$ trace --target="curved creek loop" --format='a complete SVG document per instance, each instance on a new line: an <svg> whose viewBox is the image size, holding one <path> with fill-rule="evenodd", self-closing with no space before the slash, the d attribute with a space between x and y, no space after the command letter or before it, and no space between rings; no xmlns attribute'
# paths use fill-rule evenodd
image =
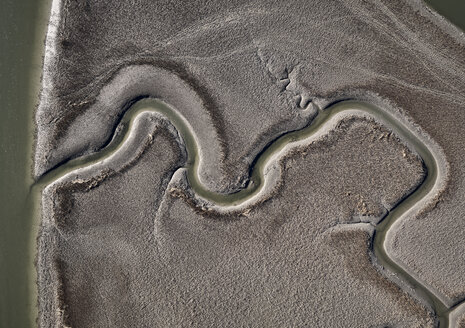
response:
<svg viewBox="0 0 465 328"><path fill-rule="evenodd" d="M191 188L198 196L219 206L237 205L259 194L264 184L264 168L274 155L282 150L286 145L307 139L321 129L334 115L350 110L355 110L367 114L388 127L402 140L410 145L422 159L427 171L426 176L422 184L413 191L388 212L376 226L372 244L374 254L377 262L389 272L394 274L415 291L416 295L429 305L437 315L439 322L439 327L444 328L449 327L449 314L452 309L447 306L434 293L405 270L388 255L385 248L385 241L386 235L392 225L433 189L438 179L438 168L435 158L426 145L401 122L389 113L373 105L364 102L348 100L339 102L319 111L317 115L309 125L299 130L286 133L267 146L254 163L249 182L247 187L237 192L229 194L216 193L206 189L200 181L198 174L200 159L196 138L188 122L175 110L159 100L151 98L145 98L136 102L125 112L120 122L121 131L115 135L108 145L98 152L70 160L41 176L33 186L31 192L37 209L44 188L73 171L99 162L116 152L124 143L132 131L133 122L138 115L144 112L156 112L166 117L174 126L182 138L188 155L188 159L186 164L188 181Z"/></svg>

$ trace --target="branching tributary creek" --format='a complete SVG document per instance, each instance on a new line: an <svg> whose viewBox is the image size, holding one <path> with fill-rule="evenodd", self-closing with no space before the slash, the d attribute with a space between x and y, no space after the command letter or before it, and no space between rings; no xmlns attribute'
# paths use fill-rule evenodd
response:
<svg viewBox="0 0 465 328"><path fill-rule="evenodd" d="M415 150L422 159L427 170L427 174L422 184L390 210L375 228L375 232L372 244L375 257L378 263L412 289L416 295L429 305L435 312L439 320L439 327L444 328L449 326L448 316L451 310L438 296L395 262L387 253L384 245L387 233L394 223L401 218L417 204L432 192L438 182L438 164L431 151L407 126L392 115L377 107L367 103L355 101L342 101L320 110L310 125L300 130L289 132L278 138L262 151L254 163L251 173L250 180L247 187L235 193L227 194L216 193L206 189L200 181L198 173L200 159L199 150L193 130L188 123L178 112L159 100L148 98L138 101L125 113L120 122L122 130L114 136L110 143L99 152L71 160L43 175L33 186L31 193L38 209L40 198L43 188L64 176L76 170L99 162L108 157L119 149L131 133L134 120L140 114L144 112L156 112L166 117L175 127L184 141L188 156L188 160L186 164L188 183L197 196L206 200L218 206L236 206L257 195L263 190L265 180L264 169L270 160L275 160L274 155L282 151L285 146L302 141L309 140L316 132L325 127L326 123L335 115L347 111L356 111L369 116L388 127L402 140Z"/></svg>

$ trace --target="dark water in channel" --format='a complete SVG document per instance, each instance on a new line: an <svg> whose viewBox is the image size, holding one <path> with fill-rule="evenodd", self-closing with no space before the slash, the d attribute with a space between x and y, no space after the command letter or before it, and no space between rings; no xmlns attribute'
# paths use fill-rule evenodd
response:
<svg viewBox="0 0 465 328"><path fill-rule="evenodd" d="M50 4L50 0L2 0L0 12L1 40L0 55L0 170L0 328L13 327L17 328L34 326L36 313L35 304L36 291L33 259L34 255L34 242L31 232L35 231L38 223L33 221L27 197L32 181L31 175L33 131L33 114L38 98L43 48ZM429 5L465 31L465 0L426 0Z"/></svg>
<svg viewBox="0 0 465 328"><path fill-rule="evenodd" d="M465 31L465 0L425 0L426 3L440 14L445 17L451 22L461 29L463 31Z"/></svg>
<svg viewBox="0 0 465 328"><path fill-rule="evenodd" d="M32 179L31 173L33 133L33 114L38 98L41 65L42 45L44 40L49 8L49 0L2 0L0 10L0 36L1 40L0 55L0 224L0 328L17 328L33 326L35 321L35 287L34 283L33 246L32 229L37 223L33 222L27 198Z"/></svg>

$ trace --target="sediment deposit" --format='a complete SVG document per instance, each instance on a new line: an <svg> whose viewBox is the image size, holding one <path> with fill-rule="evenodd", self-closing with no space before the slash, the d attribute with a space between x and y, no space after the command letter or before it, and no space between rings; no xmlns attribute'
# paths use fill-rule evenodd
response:
<svg viewBox="0 0 465 328"><path fill-rule="evenodd" d="M180 112L190 125L203 149L198 179L212 192L232 193L246 187L256 157L280 136L311 124L317 113L336 101L354 99L374 104L407 122L439 157L440 182L435 199L419 213L394 224L385 243L391 257L437 294L449 308L461 303L465 297L464 230L465 163L463 125L465 121L465 36L418 0L328 1L207 1L73 2L54 0L46 47L41 102L36 114L37 132L34 173L38 181L71 159L102 151L118 133L120 119L136 100L151 97L162 100ZM199 210L181 173L188 157L181 137L168 120L147 113L134 140L108 160L53 182L43 193L42 224L38 245L39 298L42 326L65 322L82 326L114 326L115 322L167 326L242 323L257 319L270 326L301 324L312 318L322 327L344 322L346 327L373 320L373 325L433 325L437 318L414 293L378 267L370 254L372 229L388 210L421 183L425 174L416 155L388 130L370 121L345 121L305 150L295 150L273 172L276 182L265 200L229 215ZM341 223L358 223L347 231L334 227ZM222 315L210 316L212 310L221 310ZM342 130L353 136L345 141ZM353 262L363 269L363 273L354 269ZM224 296L218 286L229 291Z"/></svg>
<svg viewBox="0 0 465 328"><path fill-rule="evenodd" d="M391 324L407 327L414 325L433 326L435 318L423 306L382 275L372 264L370 246L373 227L369 224L352 224L358 222L375 222L410 189L421 183L424 173L421 161L384 128L369 120L349 117L339 124L338 128L311 145L296 150L282 161L282 183L271 198L247 212L233 215L205 216L183 199L169 192L171 187L165 178L183 159L173 135L149 115L140 120L137 135L126 142L133 146L124 147L114 154L113 159L74 174L69 174L48 187L44 193L45 217L41 240L41 286L54 286L55 290L43 304L42 326L58 323L86 327L112 325L115 321L120 326L176 326L247 325L256 322L270 326L308 325L333 326L343 322L354 327L360 322L369 322L374 325ZM141 141L148 130L150 136L149 143ZM376 177L367 173L377 171ZM125 164L125 159L136 158Z"/></svg>

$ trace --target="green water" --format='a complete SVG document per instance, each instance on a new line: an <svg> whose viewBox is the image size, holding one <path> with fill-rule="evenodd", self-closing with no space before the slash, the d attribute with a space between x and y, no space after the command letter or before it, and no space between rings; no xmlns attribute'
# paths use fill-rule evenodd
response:
<svg viewBox="0 0 465 328"><path fill-rule="evenodd" d="M0 231L0 328L12 328L33 327L35 319L35 299L34 274L31 229L37 223L32 221L26 195L32 182L31 169L33 130L33 112L38 98L41 67L41 46L43 42L48 18L48 1L26 0L3 0L0 12L1 38L0 67L0 99L1 107L0 134L0 213L1 226Z"/></svg>
<svg viewBox="0 0 465 328"><path fill-rule="evenodd" d="M464 31L465 31L465 0L425 0L426 3L440 14L448 19L452 23Z"/></svg>

